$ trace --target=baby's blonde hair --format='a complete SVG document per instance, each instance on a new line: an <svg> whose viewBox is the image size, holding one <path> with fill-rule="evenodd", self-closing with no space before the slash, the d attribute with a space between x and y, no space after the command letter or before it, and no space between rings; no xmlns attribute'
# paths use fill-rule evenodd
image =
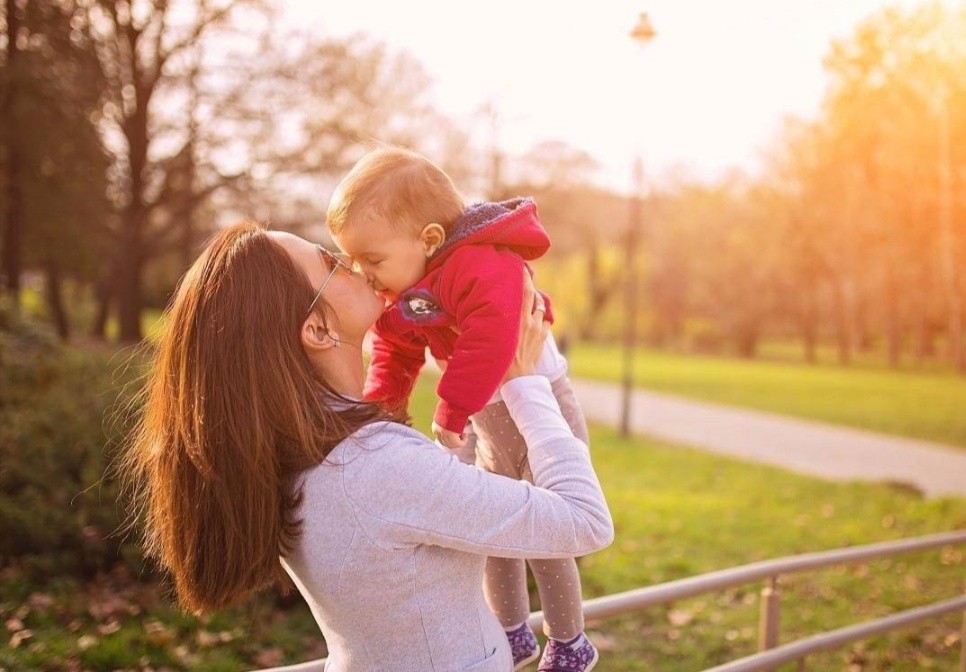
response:
<svg viewBox="0 0 966 672"><path fill-rule="evenodd" d="M420 154L403 148L387 146L370 151L357 162L336 188L326 214L326 224L331 234L338 235L357 222L375 219L388 222L395 227L404 227L417 233L427 224L437 222L448 231L450 226L465 210L464 202L450 178L436 165Z"/></svg>

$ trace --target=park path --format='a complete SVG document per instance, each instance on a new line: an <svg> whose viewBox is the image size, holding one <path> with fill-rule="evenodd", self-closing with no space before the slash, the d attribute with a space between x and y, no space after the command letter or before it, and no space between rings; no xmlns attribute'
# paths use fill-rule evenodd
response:
<svg viewBox="0 0 966 672"><path fill-rule="evenodd" d="M776 466L797 472L833 480L895 481L911 484L930 497L947 495L966 496L966 450L920 440L908 439L757 411L708 403L644 390L635 390L631 404L631 431L717 453ZM621 405L619 385L574 379L574 386L588 420L617 427Z"/></svg>

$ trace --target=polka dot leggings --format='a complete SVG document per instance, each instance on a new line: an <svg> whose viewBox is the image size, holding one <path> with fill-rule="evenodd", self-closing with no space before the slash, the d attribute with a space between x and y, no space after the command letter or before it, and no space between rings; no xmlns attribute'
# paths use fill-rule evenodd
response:
<svg viewBox="0 0 966 672"><path fill-rule="evenodd" d="M571 640L584 630L584 622L581 604L581 586L576 561L572 559L527 560L535 580L545 618L544 632L550 637L560 640ZM476 464L489 472L534 482L527 459L527 447L502 401L487 406L471 418L476 437ZM526 567L521 559L489 557L486 564L484 578L484 589L488 605L505 628L515 626L526 620L529 614L529 600L526 585ZM552 389L562 413L577 438L590 444L585 420L569 379L564 376L552 383Z"/></svg>

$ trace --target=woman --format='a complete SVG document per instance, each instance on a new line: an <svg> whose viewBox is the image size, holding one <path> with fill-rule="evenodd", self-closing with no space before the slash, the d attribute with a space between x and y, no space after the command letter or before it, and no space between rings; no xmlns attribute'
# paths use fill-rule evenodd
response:
<svg viewBox="0 0 966 672"><path fill-rule="evenodd" d="M574 437L559 412L546 379L532 375L546 330L540 306L523 320L517 356L502 390L510 412L527 441L536 486L486 473L464 464L377 407L360 401L365 377L361 341L382 311L382 302L344 260L296 236L245 223L219 232L182 280L166 319L166 330L151 370L144 411L126 463L137 485L135 504L143 508L147 551L171 572L181 604L197 614L223 609L289 574L308 603L329 645L328 672L466 670L507 672L513 668L506 635L485 604L481 586L485 556L541 558L580 556L606 546L613 537L612 523L585 446ZM535 292L528 280L524 305L533 305Z"/></svg>

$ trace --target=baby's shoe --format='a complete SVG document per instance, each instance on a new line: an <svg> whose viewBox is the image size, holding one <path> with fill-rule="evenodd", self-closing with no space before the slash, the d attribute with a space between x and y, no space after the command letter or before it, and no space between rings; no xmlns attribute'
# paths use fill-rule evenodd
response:
<svg viewBox="0 0 966 672"><path fill-rule="evenodd" d="M588 672L594 668L598 660L599 655L597 650L583 632L568 644L549 638L538 668L538 672Z"/></svg>
<svg viewBox="0 0 966 672"><path fill-rule="evenodd" d="M511 648L514 665L513 671L521 670L530 663L536 660L540 653L540 648L536 636L528 624L525 622L520 626L513 630L505 631Z"/></svg>

